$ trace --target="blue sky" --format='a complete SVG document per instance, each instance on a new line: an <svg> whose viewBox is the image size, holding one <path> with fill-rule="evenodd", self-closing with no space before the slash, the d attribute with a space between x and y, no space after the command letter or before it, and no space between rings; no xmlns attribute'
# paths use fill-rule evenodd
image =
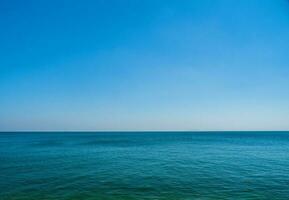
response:
<svg viewBox="0 0 289 200"><path fill-rule="evenodd" d="M182 130L289 130L289 2L285 0L186 0L182 1L172 0L90 0L63 0L31 1L1 0L0 8L0 130Z"/></svg>

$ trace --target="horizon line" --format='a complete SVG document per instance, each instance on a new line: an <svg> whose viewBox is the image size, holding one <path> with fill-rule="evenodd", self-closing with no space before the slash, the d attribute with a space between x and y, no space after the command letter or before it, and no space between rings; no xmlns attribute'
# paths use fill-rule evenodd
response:
<svg viewBox="0 0 289 200"><path fill-rule="evenodd" d="M289 132L289 130L0 130L0 133L16 133L39 132L52 132L50 133L57 132L92 132L90 133L96 132L94 133L101 132Z"/></svg>

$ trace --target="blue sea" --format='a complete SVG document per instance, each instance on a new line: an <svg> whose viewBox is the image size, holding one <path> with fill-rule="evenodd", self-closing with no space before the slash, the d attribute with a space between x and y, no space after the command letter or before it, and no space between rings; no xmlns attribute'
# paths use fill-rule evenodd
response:
<svg viewBox="0 0 289 200"><path fill-rule="evenodd" d="M289 132L52 132L30 132L24 133L0 133L0 200L7 200L148 200L240 200L289 200Z"/></svg>

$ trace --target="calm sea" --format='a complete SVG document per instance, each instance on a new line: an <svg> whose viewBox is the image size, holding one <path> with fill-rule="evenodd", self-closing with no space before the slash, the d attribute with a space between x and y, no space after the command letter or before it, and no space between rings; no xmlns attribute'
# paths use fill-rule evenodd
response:
<svg viewBox="0 0 289 200"><path fill-rule="evenodd" d="M154 200L162 199L167 200L209 200L228 199L285 200L289 200L289 132L281 132L178 132L122 133L104 133L67 132L63 133L0 133L0 200L44 200L48 199L63 200L135 200L149 199Z"/></svg>

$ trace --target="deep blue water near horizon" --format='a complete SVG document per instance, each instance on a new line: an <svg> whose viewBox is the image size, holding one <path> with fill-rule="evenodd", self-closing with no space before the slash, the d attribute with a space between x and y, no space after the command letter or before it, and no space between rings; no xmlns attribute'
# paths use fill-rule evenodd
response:
<svg viewBox="0 0 289 200"><path fill-rule="evenodd" d="M47 199L68 200L72 199L93 200L131 200L138 199L189 200L193 199L204 200L229 199L289 200L289 132L146 132L70 132L48 133L27 132L25 133L0 133L0 200L42 200Z"/></svg>

